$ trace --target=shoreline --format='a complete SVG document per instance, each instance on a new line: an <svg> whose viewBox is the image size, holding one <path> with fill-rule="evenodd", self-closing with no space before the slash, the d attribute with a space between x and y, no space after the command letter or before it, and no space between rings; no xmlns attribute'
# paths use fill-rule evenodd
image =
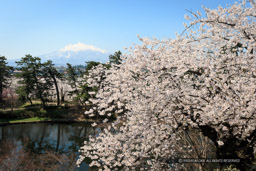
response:
<svg viewBox="0 0 256 171"><path fill-rule="evenodd" d="M0 121L0 126L4 126L18 124L22 124L39 123L88 123L97 122L95 123L99 122L98 120L88 119L51 119L43 118L36 120L28 121L27 121L23 119L12 121ZM31 118L25 118L28 119L33 119ZM43 119L46 119L44 121ZM41 121L40 119L42 119Z"/></svg>

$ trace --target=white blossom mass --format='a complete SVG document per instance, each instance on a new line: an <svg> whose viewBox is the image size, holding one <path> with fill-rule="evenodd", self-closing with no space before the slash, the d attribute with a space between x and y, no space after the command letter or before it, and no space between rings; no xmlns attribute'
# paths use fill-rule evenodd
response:
<svg viewBox="0 0 256 171"><path fill-rule="evenodd" d="M107 128L102 130L98 137L93 137L81 147L81 155L77 162L78 166L87 156L93 160L90 166L96 166L103 170L112 170L116 168L127 170L139 169L144 170L180 170L184 165L170 161L183 153L185 158L192 151L191 147L179 144L183 130L192 129L198 130L205 137L209 138L216 148L216 157L220 159L239 158L242 162L235 164L239 169L247 169L254 160L256 133L256 21L256 4L253 0L249 2L244 1L224 8L220 6L216 9L205 8L206 18L197 12L185 17L189 21L183 34L178 36L174 39L167 39L161 40L146 38L140 38L142 45L137 45L131 48L128 54L123 56L122 65L112 65L109 69L101 65L94 68L87 79L91 87L100 87L95 97L88 102L95 107L85 113L87 114L106 116L118 115L117 119Z"/></svg>

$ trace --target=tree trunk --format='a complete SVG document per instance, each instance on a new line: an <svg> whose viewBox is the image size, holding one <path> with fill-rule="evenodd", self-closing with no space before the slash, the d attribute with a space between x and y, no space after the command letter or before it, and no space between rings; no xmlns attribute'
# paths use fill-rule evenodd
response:
<svg viewBox="0 0 256 171"><path fill-rule="evenodd" d="M57 106L61 105L60 104L60 96L57 82L56 78L54 77L55 76L51 74L52 78L53 79L56 91L57 99Z"/></svg>
<svg viewBox="0 0 256 171"><path fill-rule="evenodd" d="M61 98L61 102L65 102L65 95L62 95Z"/></svg>
<svg viewBox="0 0 256 171"><path fill-rule="evenodd" d="M38 94L40 99L42 103L43 108L47 107L46 106L45 101L42 95L42 93L39 89L39 86L37 84Z"/></svg>
<svg viewBox="0 0 256 171"><path fill-rule="evenodd" d="M45 101L42 94L43 94L40 87L39 88L39 83L37 78L35 74L34 72L34 77L36 85L37 91L37 93L42 103L44 109L46 107L45 102Z"/></svg>
<svg viewBox="0 0 256 171"><path fill-rule="evenodd" d="M65 94L63 88L61 86L60 90L61 98L61 103L64 103L65 101Z"/></svg>
<svg viewBox="0 0 256 171"><path fill-rule="evenodd" d="M33 105L31 98L27 95L27 99L28 99L31 105Z"/></svg>
<svg viewBox="0 0 256 171"><path fill-rule="evenodd" d="M42 92L39 90L38 90L38 94L43 106L44 109L46 106L45 100L44 99L42 95ZM38 89L39 89L39 87L38 85L37 88Z"/></svg>

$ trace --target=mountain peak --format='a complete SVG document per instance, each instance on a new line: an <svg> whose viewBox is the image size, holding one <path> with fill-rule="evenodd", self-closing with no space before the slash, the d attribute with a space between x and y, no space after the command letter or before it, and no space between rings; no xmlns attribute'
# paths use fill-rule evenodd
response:
<svg viewBox="0 0 256 171"><path fill-rule="evenodd" d="M103 53L107 53L107 51L93 46L94 45L87 45L79 42L76 44L70 44L59 50L59 52L66 52L70 51L74 52L85 51L97 51Z"/></svg>
<svg viewBox="0 0 256 171"><path fill-rule="evenodd" d="M43 62L48 60L52 60L55 65L60 66L65 66L67 62L73 65L83 65L88 61L94 61L103 63L107 62L110 54L108 51L98 48L92 45L87 45L79 42L76 44L70 44L54 52L40 56Z"/></svg>

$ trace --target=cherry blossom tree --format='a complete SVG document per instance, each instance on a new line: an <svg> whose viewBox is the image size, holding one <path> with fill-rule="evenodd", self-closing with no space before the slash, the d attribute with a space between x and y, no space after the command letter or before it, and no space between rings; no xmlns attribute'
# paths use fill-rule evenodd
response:
<svg viewBox="0 0 256 171"><path fill-rule="evenodd" d="M11 108L11 112L13 115L13 110L16 105L17 107L18 102L18 98L16 93L15 93L14 89L8 88L7 88L3 89L3 91L2 96L4 100L4 104L6 107L10 107Z"/></svg>
<svg viewBox="0 0 256 171"><path fill-rule="evenodd" d="M202 16L200 12L191 13L191 17L185 16L190 22L185 25L186 29L183 34L177 35L176 39L170 39L158 40L154 38L140 38L143 44L132 47L127 55L122 56L122 62L118 67L114 65L106 71L101 65L97 67L89 74L88 85L100 87L97 95L88 102L96 107L85 113L92 116L96 114L104 116L110 116L114 113L118 114L117 120L96 137L92 137L81 149L82 154L77 162L78 166L86 156L93 160L90 165L106 170L111 170L115 168L132 169L149 169L156 170L163 169L178 170L182 168L183 164L175 163L173 159L180 157L186 158L191 152L191 148L180 142L180 134L189 129L195 129L211 140L216 149L216 158L221 159L237 159L241 161L233 164L238 168L244 170L252 167L256 150L256 58L256 4L253 0L249 2L244 1L230 6L213 9L204 8L206 16Z"/></svg>

